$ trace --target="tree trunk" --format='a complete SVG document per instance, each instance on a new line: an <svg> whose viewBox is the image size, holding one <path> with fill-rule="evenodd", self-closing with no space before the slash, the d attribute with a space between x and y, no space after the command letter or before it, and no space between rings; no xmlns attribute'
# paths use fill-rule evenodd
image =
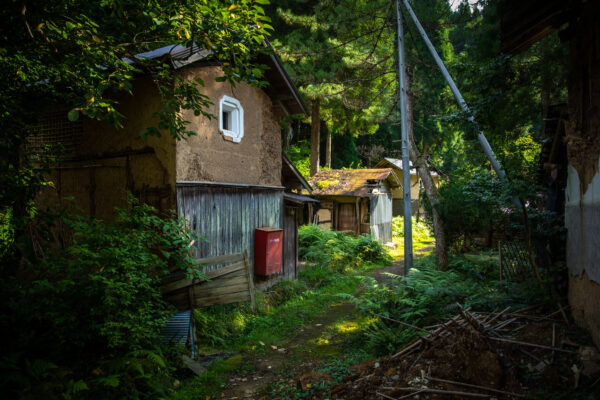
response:
<svg viewBox="0 0 600 400"><path fill-rule="evenodd" d="M312 102L311 123L311 142L310 165L310 175L313 176L319 172L319 168L320 160L319 161L320 153L320 103L318 98L314 98Z"/></svg>
<svg viewBox="0 0 600 400"><path fill-rule="evenodd" d="M332 135L330 131L327 132L326 145L326 164L327 168L331 169L332 155Z"/></svg>
<svg viewBox="0 0 600 400"><path fill-rule="evenodd" d="M446 271L448 264L448 246L444 227L444 223L436 208L439 203L439 194L433 180L426 161L426 154L421 154L416 147L413 130L413 120L412 95L409 84L408 73L406 74L407 96L407 109L408 133L410 158L416 168L418 173L422 180L425 192L432 207L433 221L433 226L436 249L436 269Z"/></svg>

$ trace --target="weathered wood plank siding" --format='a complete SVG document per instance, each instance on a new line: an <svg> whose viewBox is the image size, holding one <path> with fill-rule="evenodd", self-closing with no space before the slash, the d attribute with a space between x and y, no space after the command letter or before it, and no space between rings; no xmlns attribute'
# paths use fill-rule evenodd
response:
<svg viewBox="0 0 600 400"><path fill-rule="evenodd" d="M377 239L383 242L387 242L392 241L392 194L379 194L371 196L370 207L371 216L370 216L371 234Z"/></svg>
<svg viewBox="0 0 600 400"><path fill-rule="evenodd" d="M283 239L284 240L283 247L282 277L288 279L292 280L296 279L297 251L298 248L297 243L297 234L298 230L297 223L299 208L285 206L284 226Z"/></svg>
<svg viewBox="0 0 600 400"><path fill-rule="evenodd" d="M196 242L196 258L203 258L238 253L248 250L249 259L253 272L254 262L254 230L259 227L273 227L282 228L283 214L283 188L254 186L217 184L198 182L177 182L177 207L179 216L184 217L188 220L192 229L198 233L199 237ZM207 267L207 272L216 269L219 265Z"/></svg>

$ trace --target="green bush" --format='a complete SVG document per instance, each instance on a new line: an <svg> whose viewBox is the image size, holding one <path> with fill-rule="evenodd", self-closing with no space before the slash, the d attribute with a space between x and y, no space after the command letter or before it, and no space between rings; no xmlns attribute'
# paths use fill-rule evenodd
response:
<svg viewBox="0 0 600 400"><path fill-rule="evenodd" d="M362 235L357 237L346 232L332 231L325 230L315 225L307 225L300 227L298 236L299 246L299 258L317 266L329 268L337 271L341 271L347 268L357 268L367 263L383 263L388 262L390 258L386 253L382 244L369 235Z"/></svg>
<svg viewBox="0 0 600 400"><path fill-rule="evenodd" d="M456 302L466 307L471 306L478 311L492 311L511 305L515 307L528 304L541 295L536 291L537 285L532 282L517 283L498 280L497 260L489 257L482 262L475 262L462 256L451 256L449 263L449 270L445 272L435 269L434 255L418 259L407 277L396 276L384 285L370 285L357 301L358 307L365 313L373 313L421 327L437 323L441 318L451 316L457 313ZM418 332L411 328L381 319L366 332L366 341L371 349L379 353L394 351L417 336Z"/></svg>
<svg viewBox="0 0 600 400"><path fill-rule="evenodd" d="M159 329L167 318L170 306L161 299L160 277L172 269L190 270L194 265L188 246L192 239L191 233L184 228L183 222L172 218L162 219L152 207L132 202L127 210L119 208L114 223L104 224L92 219L68 215L61 220L72 233L72 243L64 248L53 246L37 263L23 267L23 276L2 277L2 291L11 301L3 304L2 316L3 330L14 340L3 345L0 367L2 384L14 397L73 398L144 398L164 395L169 383L170 369L166 355L156 342Z"/></svg>
<svg viewBox="0 0 600 400"><path fill-rule="evenodd" d="M429 240L433 237L429 226L422 220L418 221L418 223L416 217L412 217L412 232L414 241ZM397 216L392 218L392 232L394 237L400 238L404 238L404 217L400 216Z"/></svg>

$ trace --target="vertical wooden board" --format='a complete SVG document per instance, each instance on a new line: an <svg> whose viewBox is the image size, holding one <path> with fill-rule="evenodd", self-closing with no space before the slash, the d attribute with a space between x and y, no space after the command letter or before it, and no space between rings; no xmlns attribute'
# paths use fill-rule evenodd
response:
<svg viewBox="0 0 600 400"><path fill-rule="evenodd" d="M352 203L340 203L339 206L339 230L344 231L355 231L356 222L355 205Z"/></svg>
<svg viewBox="0 0 600 400"><path fill-rule="evenodd" d="M254 313L256 312L255 295L255 290L254 286L253 275L249 262L248 258L247 251L244 251L243 256L245 264L245 267L248 279L248 290L250 298L252 309Z"/></svg>
<svg viewBox="0 0 600 400"><path fill-rule="evenodd" d="M283 196L281 190L217 186L200 183L196 186L184 185L178 185L178 211L180 215L194 221L198 234L205 237L207 241L197 240L196 257L207 257L224 254L240 252L244 249L248 250L249 262L253 267L254 251L254 229L261 226L268 226L281 227L283 214L281 208Z"/></svg>

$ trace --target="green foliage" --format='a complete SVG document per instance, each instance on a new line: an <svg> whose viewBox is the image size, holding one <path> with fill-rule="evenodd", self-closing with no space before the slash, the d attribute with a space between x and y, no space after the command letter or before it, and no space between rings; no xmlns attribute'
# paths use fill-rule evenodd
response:
<svg viewBox="0 0 600 400"><path fill-rule="evenodd" d="M299 252L302 258L315 263L299 271L298 281L281 281L265 295L258 294L257 303L258 314L253 314L247 304L217 306L196 311L195 315L199 328L199 341L204 345L231 348L245 348L260 342L268 344L292 331L325 310L328 305L338 300L338 293L352 293L359 287L359 278L353 275L375 264L381 265L389 259L380 243L367 236L356 237L337 232L326 231L314 226L302 226L299 233Z"/></svg>
<svg viewBox="0 0 600 400"><path fill-rule="evenodd" d="M444 221L448 242L454 244L460 249L462 244L468 243L473 235L480 234L486 234L492 229L500 230L507 217L506 211L510 208L510 199L507 195L507 187L497 177L493 172L477 169L444 185L439 189L440 197L440 202L437 209Z"/></svg>
<svg viewBox="0 0 600 400"><path fill-rule="evenodd" d="M425 241L430 240L432 236L431 231L428 225L422 220L418 221L418 223L416 217L412 217L412 233L414 241ZM394 237L404 237L404 217L400 216L397 216L392 218L392 232Z"/></svg>
<svg viewBox="0 0 600 400"><path fill-rule="evenodd" d="M307 266L299 272L297 281L282 281L264 294L257 293L257 313L253 313L247 303L217 306L195 311L195 317L198 323L198 337L201 348L210 347L261 352L266 350L271 345L280 345L290 338L297 330L325 312L333 303L338 303L343 295L349 296L357 291L363 278L357 274L369 268L373 268L388 260L381 245L368 236L357 237L326 231L314 226L306 226L301 228L299 252L317 257L322 263ZM175 393L174 398L195 398L200 395L216 395L226 382L226 371L219 362L204 375L186 383ZM319 251L321 240L329 241L326 252L321 256L316 255ZM339 253L344 249L352 252L353 257L343 258ZM335 267L331 264L332 258L337 263ZM331 367L341 374L340 368Z"/></svg>
<svg viewBox="0 0 600 400"><path fill-rule="evenodd" d="M0 260L2 260L5 254L9 252L14 240L14 227L11 222L12 216L12 210L7 208L4 212L0 212Z"/></svg>
<svg viewBox="0 0 600 400"><path fill-rule="evenodd" d="M348 268L356 268L365 263L382 263L389 262L390 258L386 253L381 243L374 239L369 235L355 236L344 232L324 230L316 225L308 225L300 227L298 235L299 247L298 253L300 259L313 264L318 267L325 268L334 271L342 271Z"/></svg>
<svg viewBox="0 0 600 400"><path fill-rule="evenodd" d="M498 280L498 257L486 257L475 262L462 256L454 256L450 258L448 272L443 272L435 269L434 255L416 260L415 266L407 277L395 276L385 285L373 284L365 290L357 300L358 307L365 313L374 313L421 327L437 323L441 318L455 315L457 310L455 305L456 301L466 307L470 306L477 311L493 311L510 305L514 307L528 304L540 296L534 282L517 283ZM417 330L381 319L377 323L372 325L365 334L365 338L370 348L379 353L385 353L396 350L419 334Z"/></svg>
<svg viewBox="0 0 600 400"><path fill-rule="evenodd" d="M227 385L227 374L234 372L239 373L240 369L244 368L241 355L237 355L230 358L216 361L208 370L199 377L195 377L184 381L179 389L172 394L169 398L173 400L204 399L209 399L213 396L217 396Z"/></svg>
<svg viewBox="0 0 600 400"><path fill-rule="evenodd" d="M300 140L295 145L291 145L288 151L288 156L294 164L305 179L310 179L310 145L309 141L305 140Z"/></svg>
<svg viewBox="0 0 600 400"><path fill-rule="evenodd" d="M192 236L179 219L161 219L152 207L132 201L128 210L118 208L115 222L107 224L74 215L66 215L61 220L72 234L72 242L68 246L48 248L45 256L29 267L25 277L3 278L2 291L12 301L3 303L2 316L5 333L11 340L2 344L2 386L16 397L77 398L83 395L87 398L136 398L163 395L170 381L169 374L172 367L167 365L165 354L155 343L159 329L166 320L170 307L162 299L160 278L171 269L191 270L194 265L189 253Z"/></svg>
<svg viewBox="0 0 600 400"><path fill-rule="evenodd" d="M164 58L148 59L134 55L171 45L195 46L211 51L207 58L220 61L224 74L216 79L234 84L243 80L261 87L264 70L256 61L257 52L264 51L263 40L272 28L262 6L268 1L240 0L234 4L225 0L211 0L187 2L156 1L140 3L134 0L70 1L48 0L23 4L12 2L0 10L0 16L5 27L0 38L0 65L4 73L0 76L0 133L0 211L11 209L15 245L3 257L3 262L12 263L16 269L22 257L32 257L30 236L35 225L31 220L37 213L33 201L41 188L49 184L42 175L47 169L40 157L29 150L27 144L29 136L39 134L34 128L43 112L64 109L64 117L69 120L92 119L121 128L128 117L121 113L118 98L132 94L134 81L142 76L149 76L162 99L162 107L155 112L154 125L141 127L143 135L169 134L178 139L193 135L184 116L186 110L209 117L207 110L210 102L202 91L203 81L184 81L176 76L169 61Z"/></svg>

